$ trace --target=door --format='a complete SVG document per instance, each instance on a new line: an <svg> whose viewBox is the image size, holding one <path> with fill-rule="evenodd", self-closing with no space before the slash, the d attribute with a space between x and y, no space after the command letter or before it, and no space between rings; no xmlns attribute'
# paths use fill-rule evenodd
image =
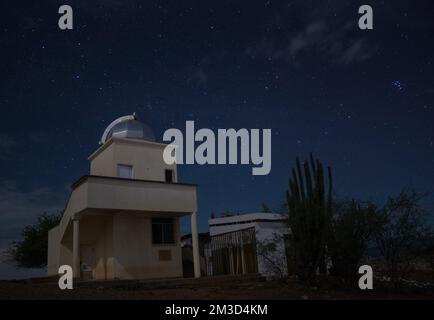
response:
<svg viewBox="0 0 434 320"><path fill-rule="evenodd" d="M94 271L95 273L96 259L95 246L93 245L81 245L80 248L81 254L80 252L81 257L80 268L84 278L95 278L95 276Z"/></svg>

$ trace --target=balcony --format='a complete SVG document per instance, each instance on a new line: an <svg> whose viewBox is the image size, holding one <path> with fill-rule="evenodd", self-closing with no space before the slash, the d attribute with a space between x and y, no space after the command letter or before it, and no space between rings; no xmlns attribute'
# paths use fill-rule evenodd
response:
<svg viewBox="0 0 434 320"><path fill-rule="evenodd" d="M116 178L118 177L94 176L87 175L82 177L72 185L73 189L60 224L60 236L62 237L71 219L74 215L84 213L88 211L99 212L119 212L123 211L138 212L176 213L180 215L186 215L197 211L197 185L192 184L172 183L144 180Z"/></svg>

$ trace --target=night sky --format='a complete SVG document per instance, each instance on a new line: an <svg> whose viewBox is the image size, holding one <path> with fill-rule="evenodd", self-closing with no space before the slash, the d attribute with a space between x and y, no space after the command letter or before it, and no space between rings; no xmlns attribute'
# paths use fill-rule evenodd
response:
<svg viewBox="0 0 434 320"><path fill-rule="evenodd" d="M297 155L305 159L311 151L333 170L336 194L341 197L350 196L382 202L387 196L409 187L424 191L433 191L434 171L434 4L430 1L313 1L194 1L184 0L162 1L123 0L63 1L37 1L3 0L0 6L0 103L2 122L0 129L0 250L19 237L22 226L33 222L39 213L63 208L69 194L71 183L89 172L88 156L98 147L98 142L106 126L117 117L136 112L141 120L153 128L159 141L167 128L179 128L184 131L186 120L194 120L196 128L272 128L272 170L268 176L251 176L251 165L212 166L184 165L178 167L179 181L199 184L199 229L205 232L211 211L243 213L258 211L262 201L277 209L283 201L291 168ZM58 27L58 9L61 4L70 4L74 10L74 31L61 31ZM374 9L374 30L363 31L358 28L358 7L369 3ZM36 275L38 271L16 271L9 266L0 263L0 278ZM185 218L182 231L189 232L188 222Z"/></svg>

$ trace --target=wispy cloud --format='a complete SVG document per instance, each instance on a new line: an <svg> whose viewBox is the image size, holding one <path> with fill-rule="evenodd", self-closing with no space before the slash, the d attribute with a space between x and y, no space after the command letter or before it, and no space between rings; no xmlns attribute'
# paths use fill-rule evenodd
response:
<svg viewBox="0 0 434 320"><path fill-rule="evenodd" d="M2 134L0 134L0 148L3 149L8 149L15 146L17 143L15 139L9 136Z"/></svg>
<svg viewBox="0 0 434 320"><path fill-rule="evenodd" d="M349 64L354 62L363 61L368 59L375 54L376 50L375 46L373 47L369 45L366 38L360 38L355 41L342 51L340 58L340 62L345 64Z"/></svg>
<svg viewBox="0 0 434 320"><path fill-rule="evenodd" d="M17 150L19 145L24 141L28 142L29 141L38 144L42 144L50 141L51 138L49 134L38 131L33 132L29 132L19 136L12 136L8 134L4 134L0 133L0 160L8 160L12 159L14 154Z"/></svg>
<svg viewBox="0 0 434 320"><path fill-rule="evenodd" d="M290 38L289 44L287 48L288 53L292 56L295 56L310 47L320 43L323 38L324 40L325 23L321 21L316 21L308 24L304 31L299 32L296 36Z"/></svg>
<svg viewBox="0 0 434 320"><path fill-rule="evenodd" d="M338 65L347 65L364 61L374 56L378 48L373 37L368 38L366 33L360 32L357 24L358 18L356 9L341 1L335 0L324 2L301 0L293 0L279 7L265 23L263 30L267 31L257 37L257 43L246 48L245 53L255 59L264 59L278 61L297 66L310 62L314 59L319 62L334 63Z"/></svg>
<svg viewBox="0 0 434 320"><path fill-rule="evenodd" d="M200 69L196 69L187 80L187 83L190 84L201 86L207 85L208 77L204 70Z"/></svg>
<svg viewBox="0 0 434 320"><path fill-rule="evenodd" d="M39 214L46 212L53 212L64 209L66 194L63 190L59 191L46 187L40 187L29 190L23 190L18 187L16 181L12 180L0 182L0 251L4 249L10 242L19 239L23 227L34 222Z"/></svg>
<svg viewBox="0 0 434 320"><path fill-rule="evenodd" d="M317 20L309 23L301 30L291 35L282 43L282 39L277 39L266 37L260 40L256 46L251 46L246 49L246 53L253 58L263 58L277 60L297 64L303 63L303 58L308 54L314 53L317 59L327 59L338 64L348 65L348 64L367 60L375 54L378 47L368 42L368 39L360 36L356 37L349 35L353 32L352 24L348 23L341 28L332 30L323 20Z"/></svg>
<svg viewBox="0 0 434 320"><path fill-rule="evenodd" d="M32 142L37 143L44 143L50 141L51 136L46 133L42 132L31 132L33 133L29 133L29 138Z"/></svg>
<svg viewBox="0 0 434 320"><path fill-rule="evenodd" d="M16 139L10 136L4 134L0 134L0 160L4 160L9 159L13 150L17 145L17 143Z"/></svg>
<svg viewBox="0 0 434 320"><path fill-rule="evenodd" d="M434 95L434 85L433 85L427 88L429 89L426 90L426 94L427 93L430 95Z"/></svg>

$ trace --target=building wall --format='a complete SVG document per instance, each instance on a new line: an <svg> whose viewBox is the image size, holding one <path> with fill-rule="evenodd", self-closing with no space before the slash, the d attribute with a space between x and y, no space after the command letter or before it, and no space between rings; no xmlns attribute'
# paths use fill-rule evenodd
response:
<svg viewBox="0 0 434 320"><path fill-rule="evenodd" d="M268 213L253 213L241 215L211 219L209 221L210 235L213 236L235 232L241 230L245 230L253 227L255 231L258 273L265 275L276 275L273 265L278 266L283 274L287 273L287 264L286 251L284 239L284 235L289 234L289 229L286 223L282 220L282 216L278 214ZM276 244L276 248L275 252L267 253L267 258L259 254L258 249L258 245L265 244L272 242ZM274 262L271 265L270 260Z"/></svg>
<svg viewBox="0 0 434 320"><path fill-rule="evenodd" d="M113 255L113 217L110 221L105 224L105 246L106 268L106 279L114 279L115 277L115 259Z"/></svg>
<svg viewBox="0 0 434 320"><path fill-rule="evenodd" d="M239 215L209 219L208 224L209 224L210 236L224 233L231 232L252 227L254 227L258 221L268 221L266 222L280 221L284 218L279 214L273 213L265 213L261 212L259 213L251 213Z"/></svg>
<svg viewBox="0 0 434 320"><path fill-rule="evenodd" d="M89 255L89 250L93 256L89 264L93 271L92 275L94 279L102 280L106 279L106 274L113 274L113 263L111 263L113 255L113 250L111 240L112 236L111 229L112 231L113 217L111 216L97 215L85 215L80 220L80 244L81 262L88 262L90 261L85 261L85 250Z"/></svg>
<svg viewBox="0 0 434 320"><path fill-rule="evenodd" d="M287 263L285 243L283 237L290 232L286 224L282 222L257 222L255 225L257 243L261 243L264 245L271 242L276 244L276 251L268 253L267 259L258 255L258 272L264 275L275 275L276 271L274 268L277 266L281 270L283 274L287 274Z"/></svg>
<svg viewBox="0 0 434 320"><path fill-rule="evenodd" d="M81 261L83 261L83 255L85 247L93 251L94 258L94 262L89 265L93 270L93 279L105 280L107 272L107 278L113 278L113 269L112 230L112 226L113 220L111 216L93 215L85 215L80 220L80 243ZM49 231L48 248L48 275L57 275L60 265L68 265L72 266L72 225L67 229L62 241L60 241L59 234L60 230L58 226Z"/></svg>
<svg viewBox="0 0 434 320"><path fill-rule="evenodd" d="M86 207L93 208L124 211L129 210L133 211L162 212L177 212L181 214L186 214L197 211L197 189L195 185L170 184L144 181L136 181L121 179L109 179L97 177L90 177L86 183L88 193Z"/></svg>
<svg viewBox="0 0 434 320"><path fill-rule="evenodd" d="M48 251L47 272L48 276L57 276L60 265L68 265L72 266L72 243L66 242L60 242L59 236L60 228L56 227L49 231L48 242Z"/></svg>
<svg viewBox="0 0 434 320"><path fill-rule="evenodd" d="M180 235L179 218L175 218L175 235L176 243L173 245L158 245L152 244L152 234L151 217L141 217L125 214L120 214L114 216L113 225L113 246L114 268L114 277L119 279L150 278L182 277L182 260L180 242ZM167 261L160 261L160 250L170 251L171 260Z"/></svg>
<svg viewBox="0 0 434 320"><path fill-rule="evenodd" d="M55 228L51 229L48 233L48 241L47 264L47 268L48 276L53 276L58 274L59 263L60 255L59 231L60 227L56 226Z"/></svg>
<svg viewBox="0 0 434 320"><path fill-rule="evenodd" d="M61 242L59 246L60 250L59 262L59 266L62 265L68 265L72 266L73 264L73 251L72 242L68 242L64 243ZM57 269L56 272L57 274Z"/></svg>
<svg viewBox="0 0 434 320"><path fill-rule="evenodd" d="M165 181L165 169L173 170L173 182L177 182L177 174L176 165L167 165L163 160L163 152L166 145L158 143L141 140L113 138L109 141L89 157L91 169L90 170L91 175L111 176L116 178L117 174L117 164L133 165L133 178L137 179L159 181Z"/></svg>
<svg viewBox="0 0 434 320"><path fill-rule="evenodd" d="M152 235L151 216L140 214L119 213L112 215L84 215L80 220L80 246L81 262L84 262L92 268L92 278L97 280L114 279L134 279L182 277L182 256L180 242L180 225L178 216L174 218L175 245L158 245L152 244ZM72 228L67 229L63 243L56 240L58 227L49 231L48 275L57 275L60 264L72 265ZM160 261L160 250L170 251L170 261ZM86 261L84 250L92 252L94 259Z"/></svg>
<svg viewBox="0 0 434 320"><path fill-rule="evenodd" d="M254 222L247 222L249 223L235 224L228 225L214 226L210 226L209 228L210 232L210 236L212 236L227 233L249 228L256 227L256 223Z"/></svg>
<svg viewBox="0 0 434 320"><path fill-rule="evenodd" d="M117 176L116 168L114 164L113 166L114 160L114 143L108 143L96 151L101 150L93 159L92 155L89 159L90 161L90 175L107 176Z"/></svg>

